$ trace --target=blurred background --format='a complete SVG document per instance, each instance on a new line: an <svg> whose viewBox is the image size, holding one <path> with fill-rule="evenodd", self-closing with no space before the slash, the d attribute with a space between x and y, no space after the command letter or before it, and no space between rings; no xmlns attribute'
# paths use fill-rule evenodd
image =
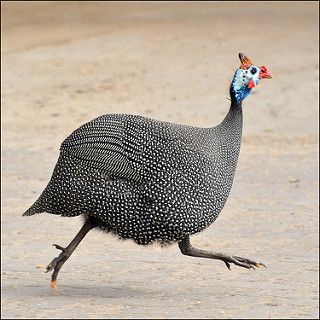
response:
<svg viewBox="0 0 320 320"><path fill-rule="evenodd" d="M316 318L318 314L319 261L318 248L318 182L319 168L318 164L319 6L319 2L162 2L2 1L1 5L2 35L2 253L2 317L7 318L180 318ZM233 188L226 206L216 223L194 238L194 246L240 255L262 261L269 267L255 272L234 268L230 273L221 262L189 258L181 255L176 245L165 249L140 247L129 242L120 242L110 236L95 231L89 234L60 273L58 291L52 292L49 287L50 276L42 270L57 254L51 243L67 244L81 227L81 218L68 219L45 214L27 218L20 217L40 194L49 180L58 156L60 144L74 129L100 115L110 113L134 113L166 121L204 127L214 126L222 120L229 108L228 88L234 72L239 65L238 52L245 52L258 66L266 64L275 78L259 84L244 102L244 123L243 142Z"/></svg>

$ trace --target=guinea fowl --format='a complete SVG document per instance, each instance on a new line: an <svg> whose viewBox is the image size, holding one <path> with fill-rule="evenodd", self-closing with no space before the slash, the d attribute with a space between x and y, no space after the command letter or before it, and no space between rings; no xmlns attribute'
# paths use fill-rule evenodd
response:
<svg viewBox="0 0 320 320"><path fill-rule="evenodd" d="M53 270L51 286L56 288L56 279L60 269L87 233L95 227L116 235L122 239L133 239L137 244L145 245L157 242L163 244L177 243L183 255L222 260L230 270L230 263L249 269L265 265L249 259L195 248L190 243L190 236L202 231L215 221L225 204L232 185L241 143L242 129L242 101L263 78L272 78L265 65L261 67L253 66L249 58L240 52L241 67L234 74L230 88L231 105L228 113L220 124L211 128L201 128L158 121L140 116L121 114L103 115L85 124L76 130L62 143L58 160L49 183L38 199L23 215L28 216L43 212L70 217L83 215L85 223L76 236L66 248L56 244L52 245L62 251L59 256L53 259L47 267L47 272Z"/></svg>

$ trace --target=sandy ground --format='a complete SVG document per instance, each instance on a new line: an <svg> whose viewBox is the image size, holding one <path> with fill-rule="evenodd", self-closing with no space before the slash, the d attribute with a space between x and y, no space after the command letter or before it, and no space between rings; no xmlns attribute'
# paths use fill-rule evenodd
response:
<svg viewBox="0 0 320 320"><path fill-rule="evenodd" d="M1 313L3 318L279 318L318 318L319 263L318 246L318 51L318 2L296 3L81 3L76 1L56 3L1 3L2 19L2 279ZM269 268L250 271L235 267L229 272L222 262L192 258L181 255L176 245L167 248L138 246L129 241L123 242L97 231L90 232L60 272L58 290L49 288L50 276L42 270L58 253L51 243L67 245L81 227L81 219L59 217L46 214L25 218L20 217L42 191L49 179L58 156L59 145L75 128L101 114L114 113L135 113L162 120L199 126L213 126L220 122L228 110L227 94L229 82L238 63L237 52L246 52L258 65L267 64L274 76L273 80L263 82L244 103L244 137L233 188L226 206L216 223L193 239L194 246L248 257L264 262Z"/></svg>

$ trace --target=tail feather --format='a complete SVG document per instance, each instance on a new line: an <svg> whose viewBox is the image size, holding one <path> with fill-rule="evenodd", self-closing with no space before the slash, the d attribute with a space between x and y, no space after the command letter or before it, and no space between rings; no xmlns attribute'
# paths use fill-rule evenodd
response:
<svg viewBox="0 0 320 320"><path fill-rule="evenodd" d="M50 195L48 191L48 185L33 205L25 212L24 212L22 216L30 216L36 214L42 213L47 211L48 212L50 205Z"/></svg>
<svg viewBox="0 0 320 320"><path fill-rule="evenodd" d="M24 212L22 216L30 216L36 214L41 213L45 211L45 207L44 209L41 199L41 195L40 198L25 212Z"/></svg>

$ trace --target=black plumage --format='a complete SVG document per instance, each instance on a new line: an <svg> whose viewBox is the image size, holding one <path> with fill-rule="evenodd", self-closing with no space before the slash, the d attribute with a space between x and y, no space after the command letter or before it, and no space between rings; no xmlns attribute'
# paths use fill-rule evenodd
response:
<svg viewBox="0 0 320 320"><path fill-rule="evenodd" d="M60 268L87 232L95 227L111 232L123 239L132 239L139 244L145 245L155 242L166 244L178 241L183 254L206 257L191 249L197 250L190 245L189 236L205 229L217 218L227 200L232 184L240 149L242 130L242 99L250 93L246 87L237 88L239 68L230 87L231 105L228 113L220 125L210 128L201 128L158 121L140 116L119 114L101 116L85 124L71 134L61 145L59 158L50 181L40 197L24 214L28 216L43 212L71 217L81 215L85 217L86 224L80 232L75 245L65 248L55 245L64 252L53 260L47 269L55 269L52 280L54 284ZM209 257L223 260L227 266L232 263L248 268L261 265L248 259L215 254ZM255 67L252 76L260 69ZM246 85L249 80L244 84L241 76L241 85Z"/></svg>

